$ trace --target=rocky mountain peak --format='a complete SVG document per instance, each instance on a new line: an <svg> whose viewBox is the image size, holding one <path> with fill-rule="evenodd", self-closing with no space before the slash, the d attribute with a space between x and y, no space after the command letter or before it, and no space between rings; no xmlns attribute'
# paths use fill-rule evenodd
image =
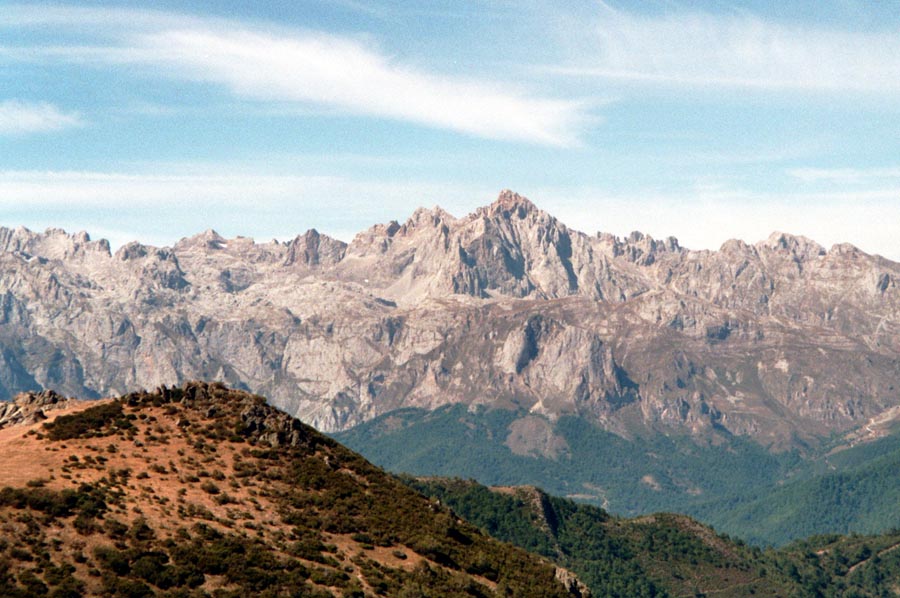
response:
<svg viewBox="0 0 900 598"><path fill-rule="evenodd" d="M287 249L284 261L285 265L301 264L308 267L321 266L333 266L343 259L347 247L346 243L321 234L316 229L311 229L296 237L287 244Z"/></svg>
<svg viewBox="0 0 900 598"><path fill-rule="evenodd" d="M746 254L755 252L755 248L744 241L739 239L729 239L720 246L719 252L725 255L733 256Z"/></svg>
<svg viewBox="0 0 900 598"><path fill-rule="evenodd" d="M435 206L430 209L422 207L416 209L403 226L403 234L408 234L421 227L435 227L444 226L449 227L455 225L457 220L454 216L439 206Z"/></svg>
<svg viewBox="0 0 900 598"><path fill-rule="evenodd" d="M492 216L501 215L508 217L515 216L520 219L524 218L529 214L540 210L528 199L513 191L507 189L500 192L498 198L491 204L485 208L481 208L483 214Z"/></svg>
<svg viewBox="0 0 900 598"><path fill-rule="evenodd" d="M147 256L149 252L149 247L136 241L131 241L118 249L115 254L116 259L123 261L128 261L142 258Z"/></svg>
<svg viewBox="0 0 900 598"><path fill-rule="evenodd" d="M213 229L209 228L198 235L195 235L189 239L196 245L200 245L201 244L208 249L223 249L228 245L228 240Z"/></svg>
<svg viewBox="0 0 900 598"><path fill-rule="evenodd" d="M801 259L813 259L826 254L825 248L811 239L803 236L784 233L775 231L766 240L758 245L777 252L789 253Z"/></svg>
<svg viewBox="0 0 900 598"><path fill-rule="evenodd" d="M213 250L217 250L224 249L227 245L227 239L221 236L218 232L213 229L207 229L201 233L185 239L180 240L175 246L176 251L196 247Z"/></svg>
<svg viewBox="0 0 900 598"><path fill-rule="evenodd" d="M613 250L615 256L623 256L629 261L645 266L650 266L655 262L659 254L680 252L681 248L676 237L670 236L663 240L658 240L639 231L633 231L623 240L614 239Z"/></svg>
<svg viewBox="0 0 900 598"><path fill-rule="evenodd" d="M61 228L48 228L41 234L20 226L14 229L0 227L0 251L16 253L48 259L65 259L78 256L82 257L89 256L109 257L111 255L109 242L105 239L92 241L90 235L83 230L71 235Z"/></svg>
<svg viewBox="0 0 900 598"><path fill-rule="evenodd" d="M854 245L849 243L839 243L833 245L828 252L829 255L843 256L853 258L868 256L864 252Z"/></svg>

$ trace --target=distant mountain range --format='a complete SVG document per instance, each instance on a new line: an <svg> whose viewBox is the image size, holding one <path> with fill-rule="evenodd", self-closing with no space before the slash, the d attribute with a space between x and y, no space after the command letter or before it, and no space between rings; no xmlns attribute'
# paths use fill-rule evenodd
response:
<svg viewBox="0 0 900 598"><path fill-rule="evenodd" d="M412 409L424 413L459 404L467 414L512 413L491 439L511 457L566 464L582 449L573 445L573 425L632 443L687 436L697 446L727 452L746 442L772 451L777 463L765 473L774 484L790 473L791 454L804 458L886 436L900 416L900 265L845 244L827 249L803 237L777 233L754 245L728 240L719 251L693 251L634 232L626 239L574 231L518 194L505 190L494 203L458 219L438 208L417 210L406 222L372 226L347 244L310 230L289 242L256 243L249 238L224 239L211 230L162 249L132 242L111 253L108 243L55 230L0 229L0 396L51 388L70 395L94 398L191 379L213 379L269 397L273 404L322 430L337 433L378 419L377 437L385 439L403 426L390 414ZM664 493L668 484L686 497L719 498L712 481L663 479L655 471L634 471L633 488ZM580 482L566 492L603 504L604 492Z"/></svg>
<svg viewBox="0 0 900 598"><path fill-rule="evenodd" d="M672 238L660 242L636 232L626 239L575 232L519 195L505 190L494 203L458 220L440 209L416 211L407 222L374 226L347 244L310 231L286 243L258 244L247 238L224 239L211 230L163 249L130 243L111 255L108 243L53 230L0 229L0 393L9 397L20 391L53 387L64 393L97 397L194 378L213 378L269 395L274 403L324 431L339 431L400 407L432 408L450 403L523 408L538 417L517 422L517 429L536 428L562 415L575 415L624 436L646 429L681 431L706 437L722 434L749 436L766 445L789 446L861 427L871 420L900 413L900 319L899 264L842 244L827 250L806 238L777 233L755 245L729 240L718 252L685 250ZM552 439L535 447L510 439L518 451L556 452Z"/></svg>

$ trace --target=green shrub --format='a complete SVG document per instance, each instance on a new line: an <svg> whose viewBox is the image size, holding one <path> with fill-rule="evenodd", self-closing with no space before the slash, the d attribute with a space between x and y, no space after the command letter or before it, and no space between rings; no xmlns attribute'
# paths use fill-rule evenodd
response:
<svg viewBox="0 0 900 598"><path fill-rule="evenodd" d="M49 439L56 441L80 438L88 438L106 436L129 429L133 429L133 425L123 413L122 405L118 400L114 402L93 406L73 414L60 416L52 422L44 424Z"/></svg>

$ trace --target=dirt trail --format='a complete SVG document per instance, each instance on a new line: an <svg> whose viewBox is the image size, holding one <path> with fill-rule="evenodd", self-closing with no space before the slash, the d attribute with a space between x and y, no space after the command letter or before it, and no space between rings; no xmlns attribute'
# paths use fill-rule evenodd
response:
<svg viewBox="0 0 900 598"><path fill-rule="evenodd" d="M848 569L846 576L850 575L856 570L867 563L873 558L877 557L881 557L886 554L900 548L900 542L895 544L880 551L874 555L866 559L855 564Z"/></svg>

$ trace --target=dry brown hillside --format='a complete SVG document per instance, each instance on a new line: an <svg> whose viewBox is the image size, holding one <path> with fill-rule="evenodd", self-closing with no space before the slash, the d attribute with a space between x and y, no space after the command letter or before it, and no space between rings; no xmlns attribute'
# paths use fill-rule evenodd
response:
<svg viewBox="0 0 900 598"><path fill-rule="evenodd" d="M580 596L577 583L548 562L488 538L434 501L415 493L357 455L265 403L262 398L213 384L189 383L182 387L87 403L63 400L52 393L21 395L7 411L0 434L0 537L0 595L7 596L368 596ZM568 591L558 578L570 579Z"/></svg>

